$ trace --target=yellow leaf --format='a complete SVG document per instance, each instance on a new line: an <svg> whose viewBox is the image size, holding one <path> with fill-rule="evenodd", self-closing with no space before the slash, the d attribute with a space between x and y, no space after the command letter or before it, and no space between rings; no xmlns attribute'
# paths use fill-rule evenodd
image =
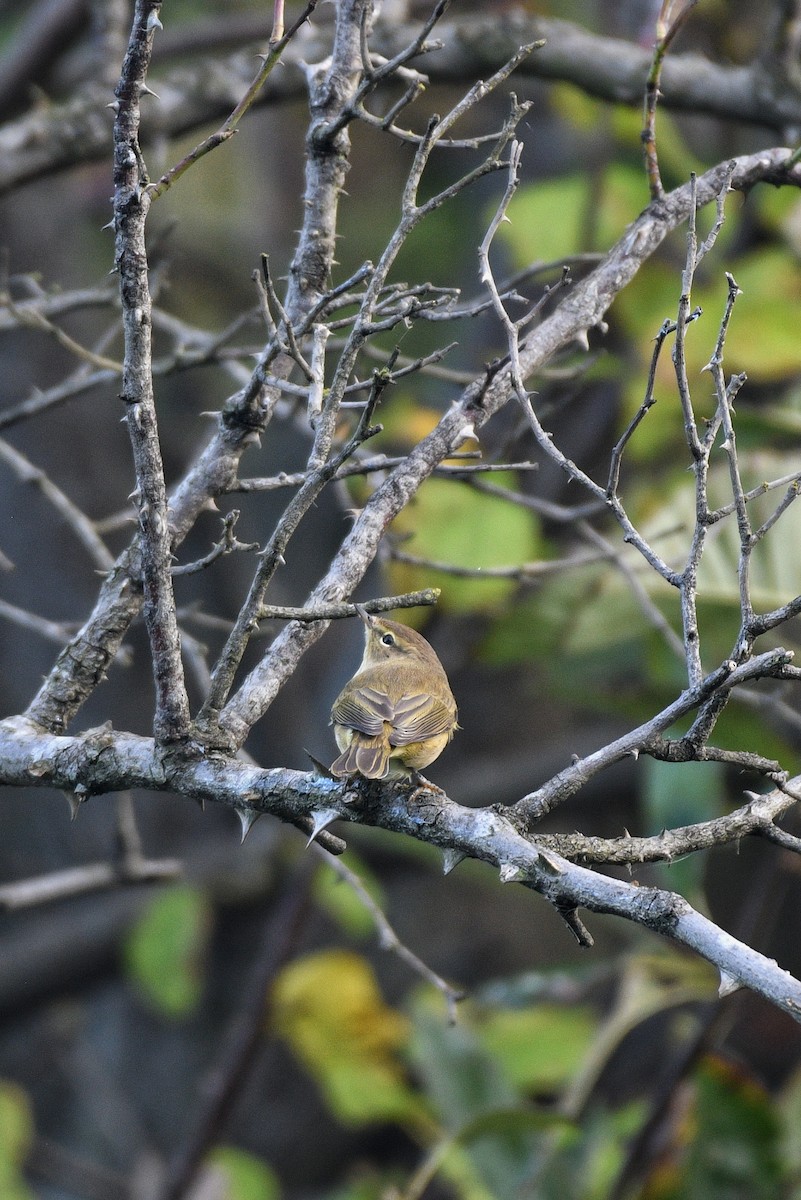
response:
<svg viewBox="0 0 801 1200"><path fill-rule="evenodd" d="M314 953L290 964L279 976L272 996L272 1014L276 1029L290 1044L320 1085L333 1111L344 1121L355 1123L410 1116L418 1109L419 1101L406 1083L405 1072L399 1053L406 1045L410 1030L407 1018L385 1004L369 964L355 953L341 949Z"/></svg>

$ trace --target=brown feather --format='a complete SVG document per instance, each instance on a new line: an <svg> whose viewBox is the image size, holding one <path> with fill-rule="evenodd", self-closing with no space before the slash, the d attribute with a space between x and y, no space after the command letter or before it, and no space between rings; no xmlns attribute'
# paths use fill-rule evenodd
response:
<svg viewBox="0 0 801 1200"><path fill-rule="evenodd" d="M385 778L389 775L422 769L437 757L458 727L456 705L445 673L433 649L421 635L401 624L377 617L370 617L361 611L366 627L365 651L360 668L334 703L331 716L337 742L342 752L332 765L331 772L338 776L360 774L367 778Z"/></svg>

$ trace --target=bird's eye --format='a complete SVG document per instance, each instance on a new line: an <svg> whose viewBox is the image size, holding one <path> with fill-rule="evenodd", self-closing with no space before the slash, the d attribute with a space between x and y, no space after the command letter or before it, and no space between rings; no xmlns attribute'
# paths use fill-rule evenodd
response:
<svg viewBox="0 0 801 1200"><path fill-rule="evenodd" d="M390 633L385 633L381 639L382 643L387 646L391 646L395 644L395 640L394 636Z"/></svg>

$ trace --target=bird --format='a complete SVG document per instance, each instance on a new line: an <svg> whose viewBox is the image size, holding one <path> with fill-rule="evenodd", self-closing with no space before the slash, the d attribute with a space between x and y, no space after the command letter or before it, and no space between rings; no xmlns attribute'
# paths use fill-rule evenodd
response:
<svg viewBox="0 0 801 1200"><path fill-rule="evenodd" d="M368 612L362 605L354 606L365 627L365 646L361 665L333 703L331 721L340 754L330 768L335 777L361 776L370 780L415 776L439 756L458 728L456 704L444 669L429 641L408 626Z"/></svg>

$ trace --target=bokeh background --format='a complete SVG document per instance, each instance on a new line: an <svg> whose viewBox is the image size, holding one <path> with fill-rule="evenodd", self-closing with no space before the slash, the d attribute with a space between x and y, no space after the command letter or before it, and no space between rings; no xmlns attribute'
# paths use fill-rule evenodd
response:
<svg viewBox="0 0 801 1200"><path fill-rule="evenodd" d="M237 818L163 794L132 799L145 853L184 861L184 880L169 886L123 887L0 915L0 1196L54 1200L226 1195L232 1200L372 1200L379 1197L795 1196L801 1167L797 1025L750 994L717 1001L717 979L701 963L611 919L592 918L595 950L580 951L559 919L536 895L500 885L489 869L465 863L446 879L432 850L374 830L348 828L348 858L408 948L466 992L458 1025L450 1028L440 996L380 943L368 911L292 831L263 818L241 846ZM431 585L444 589L437 611L416 616L447 667L463 729L431 774L454 799L475 805L511 803L570 762L649 716L682 689L682 668L620 574L601 561L538 578L473 579L399 561L394 550L460 566L494 568L560 558L587 548L577 526L439 478L398 521L359 598ZM286 273L299 220L307 107L302 96L253 110L232 142L202 161L153 208L149 230L161 354L173 349L175 327L219 333L245 312L235 363L172 370L156 381L167 480L178 480L262 339L252 275L266 252L276 279ZM0 696L3 717L26 708L65 636L88 614L99 582L94 564L41 488L40 470L96 523L114 555L127 544L133 471L114 381L0 428L0 436L36 470L0 455L1 599ZM737 408L740 454L753 483L798 470L801 398L801 210L797 194L763 189L730 199L726 226L698 274L694 301L706 311L688 346L699 411L713 401L701 369L713 349L730 270L742 288L727 344L727 370L749 374ZM524 182L496 248L496 266L510 275L546 263L520 286L535 298L570 256L578 278L647 202L636 109L602 103L571 86L524 77L509 85L533 104L522 126ZM70 335L114 358L121 351L113 300L110 161L103 159L39 178L0 197L6 323L0 327L0 418L80 369L48 333L12 321L14 307L40 290L96 293L59 322ZM597 479L605 479L610 450L642 400L654 335L678 303L684 233L672 238L610 311L608 333L566 354L533 385L559 445ZM797 863L774 847L747 844L640 875L682 892L730 931L799 973ZM717 767L630 762L602 775L546 826L612 836L704 819L732 808L758 780ZM0 115L10 128L34 107L60 103L91 79L115 80L114 34L130 20L124 3L64 4L57 42L19 79L22 32L49 18L46 4L0 3ZM61 794L5 790L0 803L0 884L115 858L129 799L95 797L73 820ZM329 706L359 659L360 631L341 621L311 650L247 745L260 764L301 768L334 755ZM693 506L681 422L666 355L657 380L659 401L629 448L623 484L629 510L667 554L680 555ZM417 324L400 339L412 358L456 338L442 370L395 386L374 448L400 454L430 427L467 378L504 350L497 324L485 314L449 328ZM387 137L357 126L341 218L340 277L378 255L393 227L410 151ZM435 214L405 246L394 277L478 293L476 249L504 186L492 176ZM660 163L667 188L731 155L779 143L775 130L667 110L659 115ZM702 2L673 49L733 65L754 63L791 4ZM240 554L176 583L185 631L199 652L188 673L195 705L202 696L202 646L212 656L247 589L252 563ZM295 538L269 599L299 605L333 556L368 483L330 488ZM151 732L152 698L145 631L135 626L114 669L75 723ZM181 0L161 14L171 41L155 60L152 84L205 53L210 76L218 45L193 50L190 35L211 20L235 42L241 22L264 22L247 53L263 42L271 17L257 4ZM706 557L700 614L707 666L719 662L737 629L736 531L724 529ZM798 766L797 700L788 692L785 710L732 704L718 740ZM525 8L648 47L658 4L564 1ZM767 607L801 593L798 514L790 508L755 568L755 597ZM289 403L241 472L264 477L303 469L309 437ZM266 541L290 493L280 490L228 497L242 541ZM481 455L494 462L538 461L511 406L482 435ZM498 484L555 505L576 504L575 488L542 461L537 470L499 475ZM192 147L205 129L168 142L153 121L146 157L153 179ZM408 116L416 128L455 101L472 80L434 84ZM202 557L219 536L219 516L206 514L179 553L182 563ZM464 136L498 127L508 104L504 89L469 117ZM458 152L435 159L427 186L441 186L475 159ZM676 628L676 600L643 577L651 601ZM502 22L512 5L454 3L454 13L494 9ZM313 22L324 29L333 12L324 4Z"/></svg>

